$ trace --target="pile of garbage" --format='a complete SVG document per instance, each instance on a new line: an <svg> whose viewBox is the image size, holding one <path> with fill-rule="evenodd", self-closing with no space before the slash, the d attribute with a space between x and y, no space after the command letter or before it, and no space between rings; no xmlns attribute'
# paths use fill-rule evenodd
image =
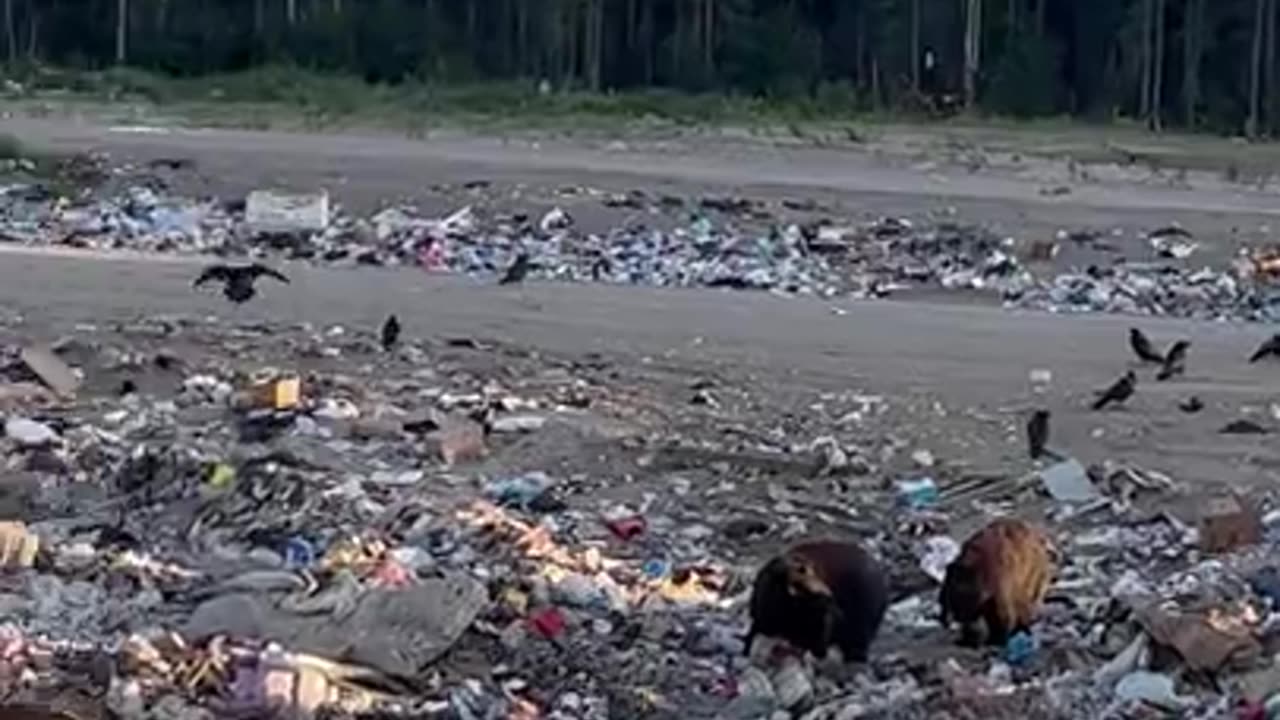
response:
<svg viewBox="0 0 1280 720"><path fill-rule="evenodd" d="M687 225L667 231L635 221L601 234L579 232L568 212L557 207L537 218L523 214L479 213L469 205L444 218L422 216L414 207L394 206L362 219L342 212L325 193L301 194L255 191L242 202L194 199L171 195L155 183L124 186L115 193L95 192L73 202L39 184L17 184L0 188L0 241L99 249L234 255L277 255L325 262L376 265L405 264L486 278L501 273L521 251L533 256L535 277L670 287L718 287L764 289L825 296L853 293L883 295L896 284L941 284L946 287L1003 287L1010 282L1026 283L1004 242L977 228L952 225L918 229L909 222L892 218L863 226L789 225L747 230L732 221L752 209L737 203L705 201L692 210Z"/></svg>
<svg viewBox="0 0 1280 720"><path fill-rule="evenodd" d="M1127 263L1105 268L1091 268L1085 271L1059 274L1049 282L1031 284L1019 290L1006 293L1005 306L1061 313L1087 313L1100 312L1215 320L1227 319L1270 322L1280 319L1280 291L1269 283L1233 269L1224 271L1207 268L1192 269L1168 264Z"/></svg>
<svg viewBox="0 0 1280 720"><path fill-rule="evenodd" d="M1199 491L1149 469L1114 462L1089 468L1072 460L986 477L905 441L890 419L899 400L853 392L805 400L807 411L779 425L774 401L749 382L636 383L621 358L558 356L464 338L404 342L385 353L372 329L300 326L225 327L210 319L152 318L109 330L85 326L49 347L8 345L0 355L0 567L0 716L81 718L208 718L214 713L261 717L274 707L302 717L579 718L702 717L738 718L1013 717L1121 717L1138 707L1215 718L1237 703L1258 718L1280 702L1280 676L1273 661L1280 596L1280 517L1271 498L1217 497L1194 503L1197 518L1159 509ZM768 556L800 536L858 536L889 570L895 599L868 666L848 667L743 647L752 574ZM936 599L941 572L974 521L1043 506L1059 554L1057 579L1034 631L986 653L964 649L939 625ZM306 373L286 363L308 357Z"/></svg>
<svg viewBox="0 0 1280 720"><path fill-rule="evenodd" d="M1265 261L1228 268L1193 267L1188 263L1199 245L1177 226L1152 232L1150 240L1157 262L1121 262L1038 278L1024 263L1025 257L1054 256L1057 243L1035 243L1029 251L1013 238L1001 237L982 227L947 221L918 222L892 217L857 224L822 220L787 224L757 204L740 198L704 198L693 206L639 193L600 196L604 205L638 210L628 221L601 234L581 231L568 211L556 207L538 217L467 206L444 217L427 216L412 206L389 206L367 217L350 216L324 193L284 193L260 189L235 202L181 197L151 175L142 179L100 162L71 169L77 177L117 174L117 180L72 200L36 182L0 186L0 242L156 252L287 257L335 264L410 265L429 271L463 274L486 280L499 276L522 253L532 258L532 278L670 287L725 287L822 296L884 297L904 288L986 291L1009 306L1064 313L1113 312L1216 319L1275 320L1277 299ZM685 219L673 227L646 223L648 217L674 214Z"/></svg>

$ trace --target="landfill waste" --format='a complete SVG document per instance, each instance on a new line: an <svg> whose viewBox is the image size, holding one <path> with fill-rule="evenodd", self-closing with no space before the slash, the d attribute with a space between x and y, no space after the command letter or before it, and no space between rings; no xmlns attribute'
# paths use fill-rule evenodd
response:
<svg viewBox="0 0 1280 720"><path fill-rule="evenodd" d="M1062 502L1086 502L1096 499L1099 495L1097 489L1090 481L1086 469L1076 460L1070 459L1047 468L1040 473L1040 477L1051 496L1056 500Z"/></svg>
<svg viewBox="0 0 1280 720"><path fill-rule="evenodd" d="M525 349L483 337L408 337L384 353L377 329L162 315L75 326L43 346L29 343L53 331L0 318L0 717L53 718L339 717L344 718L755 718L823 720L888 717L1122 717L1159 711L1188 717L1267 716L1280 702L1276 657L1280 507L1268 491L1219 495L1194 465L1165 474L1130 457L1079 457L1043 467L1013 451L992 471L979 452L1014 438L986 409L972 413L982 435L950 443L921 419L956 413L923 394L878 395L860 387L762 389L761 377L721 367L664 381L649 358ZM436 218L399 206L360 219L316 195L291 206L275 193L240 206L176 197L146 186L59 200L27 189L0 192L0 233L8 242L313 259L317 262L408 265L495 281L523 248L536 261L531 278L881 296L914 285L989 291L1016 307L1264 319L1272 312L1259 277L1130 264L1080 274L1081 281L1041 280L1020 265L1018 243L960 224L895 219L748 230L770 207L738 198L678 199L687 224L580 232L574 207L519 218L476 205ZM819 660L761 642L744 655L751 578L778 549L820 535L858 540L889 575L892 601L866 664ZM1056 577L1036 621L998 648L962 649L939 622L938 588L965 535L996 518L1035 514L1052 537ZM1026 374L1038 405L1056 401L1058 387L1082 382L1055 367ZM649 195L607 193L599 201L624 208L676 207ZM1111 434L1139 412L1090 415ZM1130 437L1116 438L1107 452L1123 453ZM83 172L111 173L97 161Z"/></svg>
<svg viewBox="0 0 1280 720"><path fill-rule="evenodd" d="M366 217L349 214L324 192L300 193L263 189L250 192L241 202L170 195L152 171L96 158L98 173L112 179L74 199L43 191L38 183L14 183L0 187L0 241L32 245L61 244L87 248L236 256L279 256L342 264L407 265L495 280L524 256L531 278L659 286L758 289L806 295L877 298L912 287L988 292L1011 307L1040 309L1058 313L1105 312L1272 321L1280 317L1280 304L1265 250L1257 250L1246 263L1218 269L1186 265L1199 246L1188 232L1176 226L1152 229L1146 236L1159 262L1133 261L1040 277L1018 259L1024 253L1034 262L1054 259L1056 251L1022 253L1020 241L979 226L947 220L919 221L889 217L859 223L833 217L810 223L784 223L766 203L749 199L708 197L690 205L634 190L620 206L614 194L579 188L577 195L595 195L607 207L633 207L680 215L686 223L669 230L634 220L600 233L582 231L570 212L556 206L537 218L467 205L443 217L432 217L409 205L388 206ZM1088 231L1062 231L1059 238L1093 237ZM473 194L488 184L464 186Z"/></svg>

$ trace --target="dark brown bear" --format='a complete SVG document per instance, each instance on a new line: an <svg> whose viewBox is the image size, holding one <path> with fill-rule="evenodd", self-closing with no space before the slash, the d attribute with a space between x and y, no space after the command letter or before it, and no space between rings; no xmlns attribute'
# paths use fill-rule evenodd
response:
<svg viewBox="0 0 1280 720"><path fill-rule="evenodd" d="M940 594L943 626L949 626L952 618L961 624L961 644L973 646L979 644L978 621L985 621L987 644L1003 646L1011 633L1029 630L1052 580L1053 568L1045 536L1037 529L1019 520L1001 519L989 524L965 542L957 558L948 566Z"/></svg>
<svg viewBox="0 0 1280 720"><path fill-rule="evenodd" d="M746 640L746 651L749 655L755 635L784 639L796 649L806 650L821 660L832 645L839 647L845 661L865 662L888 605L889 591L885 575L875 560L856 544L833 541L816 541L798 545L769 561L756 576L750 603L751 627Z"/></svg>

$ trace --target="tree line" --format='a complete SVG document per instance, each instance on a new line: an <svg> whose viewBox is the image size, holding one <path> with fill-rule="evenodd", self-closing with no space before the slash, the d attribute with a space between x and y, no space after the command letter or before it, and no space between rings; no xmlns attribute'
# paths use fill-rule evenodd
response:
<svg viewBox="0 0 1280 720"><path fill-rule="evenodd" d="M1090 119L1135 118L1156 130L1172 126L1268 137L1280 128L1280 61L1276 52L1277 0L868 0L3 0L3 45L8 61L94 69L123 64L180 76L227 72L284 62L318 70L356 74L372 82L523 80L561 88L606 92L654 88L837 100L859 108L939 113L958 106L1013 116L1068 115Z"/></svg>

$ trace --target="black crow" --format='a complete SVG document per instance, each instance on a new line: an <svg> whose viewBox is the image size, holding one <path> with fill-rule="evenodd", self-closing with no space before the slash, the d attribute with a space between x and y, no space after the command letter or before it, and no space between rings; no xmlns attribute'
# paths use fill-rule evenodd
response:
<svg viewBox="0 0 1280 720"><path fill-rule="evenodd" d="M1033 413L1027 423L1026 430L1031 459L1038 459L1044 454L1049 435L1049 426L1050 414L1048 410L1042 409L1037 409Z"/></svg>
<svg viewBox="0 0 1280 720"><path fill-rule="evenodd" d="M517 256L502 278L499 281L499 285L516 284L522 283L532 266L529 255L524 252L520 252Z"/></svg>
<svg viewBox="0 0 1280 720"><path fill-rule="evenodd" d="M211 281L224 283L223 295L230 301L237 304L247 302L257 293L254 284L259 277L268 276L288 284L288 278L278 271L258 263L243 266L215 265L207 267L193 283L193 287L199 288L204 284Z"/></svg>
<svg viewBox="0 0 1280 720"><path fill-rule="evenodd" d="M1272 336L1261 345L1258 348L1249 359L1249 363L1254 363L1269 356L1276 357L1280 357L1280 333Z"/></svg>
<svg viewBox="0 0 1280 720"><path fill-rule="evenodd" d="M1185 361L1190 342L1186 340L1178 340L1170 349L1156 377L1156 381L1163 381L1185 372Z"/></svg>
<svg viewBox="0 0 1280 720"><path fill-rule="evenodd" d="M393 313L384 323L381 329L381 344L385 352L395 346L399 338L401 327L397 317Z"/></svg>
<svg viewBox="0 0 1280 720"><path fill-rule="evenodd" d="M1155 349L1151 342L1137 327L1129 329L1129 339L1132 350L1142 362L1153 363L1164 363L1165 357Z"/></svg>
<svg viewBox="0 0 1280 720"><path fill-rule="evenodd" d="M1128 371L1127 373L1105 390L1097 392L1098 396L1092 406L1093 410L1100 410L1113 403L1122 404L1134 393L1137 379L1133 371Z"/></svg>

